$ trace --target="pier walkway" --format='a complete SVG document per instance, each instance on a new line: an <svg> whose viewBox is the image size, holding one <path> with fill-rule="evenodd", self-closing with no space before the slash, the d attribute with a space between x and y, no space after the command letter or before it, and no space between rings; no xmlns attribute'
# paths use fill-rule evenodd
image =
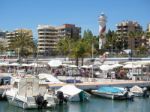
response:
<svg viewBox="0 0 150 112"><path fill-rule="evenodd" d="M72 83L74 84L79 88L85 90L97 89L99 86L114 86L129 87L133 87L131 86L137 85L143 87L150 87L150 81L140 81L126 80L118 80L120 81L115 80L111 79L113 80L98 82L91 82L77 83ZM67 84L65 83L61 84L49 84L49 89L57 89Z"/></svg>

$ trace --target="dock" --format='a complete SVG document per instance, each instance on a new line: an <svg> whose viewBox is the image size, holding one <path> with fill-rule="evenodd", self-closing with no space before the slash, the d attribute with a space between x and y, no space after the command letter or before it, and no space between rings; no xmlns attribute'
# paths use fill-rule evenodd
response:
<svg viewBox="0 0 150 112"><path fill-rule="evenodd" d="M91 82L77 83L72 83L72 85L75 85L79 88L85 90L91 90L99 88L101 86L111 86L126 87L131 87L135 85L137 85L141 87L150 87L150 81L139 81L127 80L115 81L111 80L113 81L109 81L95 82ZM57 89L65 85L67 85L67 83L63 83L61 84L49 84L49 89Z"/></svg>

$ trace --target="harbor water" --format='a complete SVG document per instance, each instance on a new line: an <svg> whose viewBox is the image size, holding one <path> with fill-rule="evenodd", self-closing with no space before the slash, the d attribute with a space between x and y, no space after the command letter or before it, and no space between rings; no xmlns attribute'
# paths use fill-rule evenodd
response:
<svg viewBox="0 0 150 112"><path fill-rule="evenodd" d="M35 109L29 110L24 110L20 108L10 105L9 104L7 101L0 101L0 112L149 112L150 110L150 98L134 98L134 101L124 100L123 101L117 100L113 100L101 98L99 97L91 96L91 99L87 102L68 102L67 104L58 106L54 109L47 109L39 110Z"/></svg>

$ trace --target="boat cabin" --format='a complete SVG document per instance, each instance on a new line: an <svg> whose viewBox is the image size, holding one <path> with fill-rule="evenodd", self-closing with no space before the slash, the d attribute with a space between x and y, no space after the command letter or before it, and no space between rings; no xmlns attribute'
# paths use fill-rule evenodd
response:
<svg viewBox="0 0 150 112"><path fill-rule="evenodd" d="M11 74L5 73L1 73L0 76L0 85L10 85L11 79Z"/></svg>

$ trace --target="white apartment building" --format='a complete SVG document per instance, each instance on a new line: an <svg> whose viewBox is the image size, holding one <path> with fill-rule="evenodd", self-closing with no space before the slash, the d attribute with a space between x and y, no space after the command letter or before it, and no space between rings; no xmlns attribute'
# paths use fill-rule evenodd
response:
<svg viewBox="0 0 150 112"><path fill-rule="evenodd" d="M11 32L7 32L6 34L7 44L6 44L8 48L11 42L11 39L19 35L17 34L20 33L28 33L28 36L32 38L33 38L32 30L28 29L20 28L22 29L17 29Z"/></svg>
<svg viewBox="0 0 150 112"><path fill-rule="evenodd" d="M122 22L117 24L116 26L117 28L116 32L118 37L123 38L120 40L123 40L125 44L126 42L127 44L127 48L124 49L132 49L130 48L134 49L140 45L142 44L142 40L141 42L142 37L140 38L131 39L129 36L129 33L132 32L142 32L142 28L140 24L138 22L130 21L122 21Z"/></svg>
<svg viewBox="0 0 150 112"><path fill-rule="evenodd" d="M70 24L63 24L65 25L54 27L55 26L45 25L38 25L37 29L38 31L38 51L39 55L53 55L56 51L56 47L59 40L63 37L78 38L80 38L81 28L79 27L74 26L76 25Z"/></svg>

